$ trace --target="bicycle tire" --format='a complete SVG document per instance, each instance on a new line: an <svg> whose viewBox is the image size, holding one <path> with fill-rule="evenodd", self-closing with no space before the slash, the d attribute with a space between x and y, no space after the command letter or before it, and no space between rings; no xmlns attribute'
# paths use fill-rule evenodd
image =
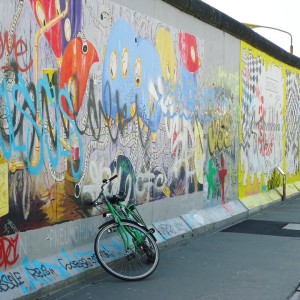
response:
<svg viewBox="0 0 300 300"><path fill-rule="evenodd" d="M126 230L126 234L130 242L130 248L126 250L121 235L119 231L120 225L113 220L103 224L100 228L94 243L94 249L97 259L100 264L108 273L117 278L128 281L135 281L144 279L153 273L157 267L159 260L159 249L152 234L147 229L135 222L127 220L122 220L122 224ZM141 235L144 238L138 242L134 241L134 238L129 234L130 230Z"/></svg>

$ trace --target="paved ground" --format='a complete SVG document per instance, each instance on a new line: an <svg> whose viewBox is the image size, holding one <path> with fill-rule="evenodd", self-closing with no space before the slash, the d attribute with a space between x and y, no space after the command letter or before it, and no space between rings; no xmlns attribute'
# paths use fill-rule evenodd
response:
<svg viewBox="0 0 300 300"><path fill-rule="evenodd" d="M161 259L157 270L148 278L139 282L124 282L109 276L94 276L42 299L46 300L55 299L116 299L171 300L213 300L217 299L226 300L269 300L300 299L299 294L296 290L300 282L300 198L286 201L265 210L236 225L216 233L192 238L161 250Z"/></svg>

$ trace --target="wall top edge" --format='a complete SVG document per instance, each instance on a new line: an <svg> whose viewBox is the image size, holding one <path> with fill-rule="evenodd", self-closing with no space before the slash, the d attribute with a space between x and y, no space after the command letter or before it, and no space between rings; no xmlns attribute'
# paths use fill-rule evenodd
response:
<svg viewBox="0 0 300 300"><path fill-rule="evenodd" d="M280 61L296 68L300 68L300 58L288 52L280 47L231 17L204 2L200 0L162 0L165 2L188 14L197 18L202 21L236 37L237 38L242 40Z"/></svg>

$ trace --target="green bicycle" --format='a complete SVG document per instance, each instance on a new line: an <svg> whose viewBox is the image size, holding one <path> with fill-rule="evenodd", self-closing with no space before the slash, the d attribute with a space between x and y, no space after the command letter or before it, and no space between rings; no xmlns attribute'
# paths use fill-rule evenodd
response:
<svg viewBox="0 0 300 300"><path fill-rule="evenodd" d="M99 226L99 231L95 239L94 246L94 250L99 263L107 272L119 279L130 281L144 279L153 273L157 267L159 260L159 251L154 234L154 228L149 229L142 218L135 205L124 205L123 203L126 197L124 193L111 196L104 195L104 187L117 177L117 174L108 179L102 180L101 190L97 199L90 203L95 207L105 216L112 219Z"/></svg>

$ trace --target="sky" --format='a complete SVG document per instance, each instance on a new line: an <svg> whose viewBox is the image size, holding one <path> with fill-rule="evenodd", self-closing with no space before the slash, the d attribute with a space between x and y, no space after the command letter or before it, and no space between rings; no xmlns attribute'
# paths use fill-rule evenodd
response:
<svg viewBox="0 0 300 300"><path fill-rule="evenodd" d="M263 36L288 52L290 52L290 45L293 44L293 54L300 57L300 29L299 4L299 0L220 0L201 0L242 23L248 23L276 28L290 33L291 35L274 29L258 28L254 29L254 31Z"/></svg>

